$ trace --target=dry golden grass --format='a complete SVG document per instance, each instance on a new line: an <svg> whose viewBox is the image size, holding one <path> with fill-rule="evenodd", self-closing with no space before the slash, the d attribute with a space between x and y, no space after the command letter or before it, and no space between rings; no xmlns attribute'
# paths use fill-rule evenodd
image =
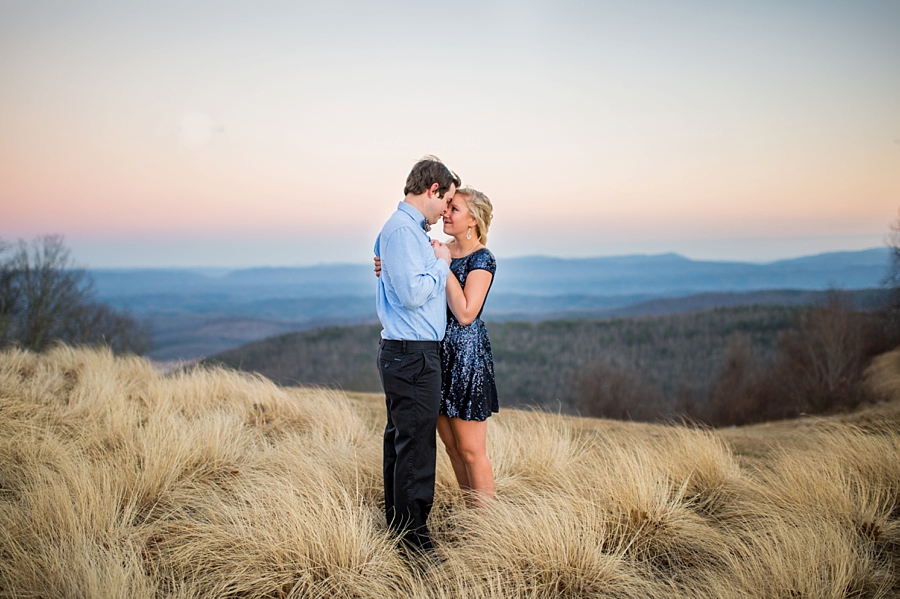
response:
<svg viewBox="0 0 900 599"><path fill-rule="evenodd" d="M0 597L655 597L888 597L900 594L900 445L895 408L877 407L858 423L847 417L718 431L583 419L505 410L491 420L488 449L495 468L498 500L489 512L466 510L446 458L440 456L432 526L441 562L407 564L382 521L380 468L380 400L372 395L280 388L260 377L209 368L163 374L141 358L116 358L106 352L61 347L43 355L11 351L0 354ZM877 361L872 380L896 396L900 387L900 356Z"/></svg>

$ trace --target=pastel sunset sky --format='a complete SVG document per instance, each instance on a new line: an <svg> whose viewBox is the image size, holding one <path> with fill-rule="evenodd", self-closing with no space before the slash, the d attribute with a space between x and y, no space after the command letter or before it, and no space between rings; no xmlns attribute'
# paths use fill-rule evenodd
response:
<svg viewBox="0 0 900 599"><path fill-rule="evenodd" d="M0 5L0 238L8 241L51 233L63 233L78 262L89 267L296 265L335 262L368 262L379 227L397 205L409 167L424 154L435 154L494 202L495 219L488 244L499 257L523 255L587 256L675 251L693 258L761 261L827 251L881 246L900 205L900 1L496 2L63 2L5 0Z"/></svg>

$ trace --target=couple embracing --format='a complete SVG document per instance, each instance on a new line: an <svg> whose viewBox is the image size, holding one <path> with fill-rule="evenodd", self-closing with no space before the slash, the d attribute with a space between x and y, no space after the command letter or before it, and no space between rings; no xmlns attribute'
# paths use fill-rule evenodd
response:
<svg viewBox="0 0 900 599"><path fill-rule="evenodd" d="M480 317L495 271L495 258L485 246L493 208L485 194L470 188L460 188L460 179L437 158L428 156L415 164L407 179L404 199L384 226L375 243L377 284L376 309L383 328L378 355L378 367L386 398L387 422L384 433L383 468L386 518L389 526L400 534L406 547L426 551L434 550L426 522L433 503L436 453L435 428L442 439L459 485L471 506L487 505L493 498L495 479L486 452L487 417L499 410L491 351L485 327ZM446 243L430 240L426 232L441 219L444 233L453 238Z"/></svg>

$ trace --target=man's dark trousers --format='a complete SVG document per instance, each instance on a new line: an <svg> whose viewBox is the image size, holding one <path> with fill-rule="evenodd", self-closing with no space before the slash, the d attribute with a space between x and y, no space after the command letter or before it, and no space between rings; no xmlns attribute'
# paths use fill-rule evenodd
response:
<svg viewBox="0 0 900 599"><path fill-rule="evenodd" d="M383 467L386 517L388 526L402 533L404 542L409 546L428 551L433 548L426 522L433 504L435 476L436 444L435 434L441 395L441 365L438 341L407 341L381 340L378 358L378 366L386 398L387 420L384 434Z"/></svg>

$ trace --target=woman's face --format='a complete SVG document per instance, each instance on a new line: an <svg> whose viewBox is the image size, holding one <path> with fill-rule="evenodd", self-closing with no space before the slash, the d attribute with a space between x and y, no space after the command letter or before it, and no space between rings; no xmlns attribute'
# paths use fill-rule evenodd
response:
<svg viewBox="0 0 900 599"><path fill-rule="evenodd" d="M470 213L464 196L460 195L454 195L443 214L443 232L448 235L453 236L461 234L465 235L470 226L474 231L476 224L476 220Z"/></svg>

